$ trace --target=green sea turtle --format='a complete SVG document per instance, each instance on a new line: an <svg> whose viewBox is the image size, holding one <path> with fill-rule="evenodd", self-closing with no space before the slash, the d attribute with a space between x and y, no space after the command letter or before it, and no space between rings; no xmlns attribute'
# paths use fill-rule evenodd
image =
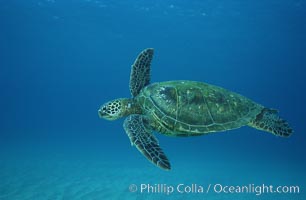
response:
<svg viewBox="0 0 306 200"><path fill-rule="evenodd" d="M144 50L140 53L132 66L129 85L132 98L122 98L110 101L101 106L98 112L100 117L109 120L114 120L123 117L127 117L124 122L124 128L132 144L150 161L157 166L166 170L170 170L170 162L160 147L157 139L153 134L154 131L170 136L195 136L238 128L247 125L254 128L272 133L278 136L286 137L290 136L293 132L288 123L279 117L276 110L265 107L241 95L216 86L205 83L184 80L154 83L150 83L150 68L153 55L153 49L149 48Z"/></svg>

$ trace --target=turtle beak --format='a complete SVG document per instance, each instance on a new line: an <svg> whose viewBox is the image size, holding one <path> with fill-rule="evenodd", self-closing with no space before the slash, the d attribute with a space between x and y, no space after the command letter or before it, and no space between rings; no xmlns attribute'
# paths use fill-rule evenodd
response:
<svg viewBox="0 0 306 200"><path fill-rule="evenodd" d="M102 107L98 110L98 114L100 118L105 118L106 114L103 109L103 107Z"/></svg>
<svg viewBox="0 0 306 200"><path fill-rule="evenodd" d="M98 113L99 117L107 120L114 120L116 119L112 117L107 111L106 106L101 106L99 110L98 109Z"/></svg>

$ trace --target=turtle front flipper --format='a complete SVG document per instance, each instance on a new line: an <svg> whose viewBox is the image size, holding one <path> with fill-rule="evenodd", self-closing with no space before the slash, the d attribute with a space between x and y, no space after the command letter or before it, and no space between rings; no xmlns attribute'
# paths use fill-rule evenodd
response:
<svg viewBox="0 0 306 200"><path fill-rule="evenodd" d="M150 67L153 56L154 50L151 48L147 48L140 53L132 66L130 77L130 83L129 88L130 86L130 91L133 97L137 96L143 87L144 87L150 83Z"/></svg>
<svg viewBox="0 0 306 200"><path fill-rule="evenodd" d="M160 147L157 140L154 135L153 135L151 130L149 130L145 127L146 121L144 116L140 115L129 115L124 122L124 128L127 134L130 139L132 145L135 145L140 152L151 162L157 166L161 168L166 170L170 170L170 163L168 159Z"/></svg>
<svg viewBox="0 0 306 200"><path fill-rule="evenodd" d="M284 137L288 137L293 133L293 129L291 128L286 120L281 119L278 115L278 111L273 109L265 108L255 117L257 118L252 121L248 124L248 125L257 129L269 132L274 134L275 135Z"/></svg>

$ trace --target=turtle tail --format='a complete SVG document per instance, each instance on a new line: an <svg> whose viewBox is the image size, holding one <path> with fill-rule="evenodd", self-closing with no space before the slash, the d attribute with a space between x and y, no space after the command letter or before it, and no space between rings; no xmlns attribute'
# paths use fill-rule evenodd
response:
<svg viewBox="0 0 306 200"><path fill-rule="evenodd" d="M264 108L256 117L256 118L249 123L249 127L250 126L257 129L272 133L273 134L277 136L285 137L289 137L293 132L293 130L289 125L287 121L280 118L277 110L266 108Z"/></svg>

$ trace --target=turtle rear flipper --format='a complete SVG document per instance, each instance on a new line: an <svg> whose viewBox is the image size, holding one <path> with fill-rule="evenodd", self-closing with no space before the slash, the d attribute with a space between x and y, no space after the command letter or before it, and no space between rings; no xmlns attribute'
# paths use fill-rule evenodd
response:
<svg viewBox="0 0 306 200"><path fill-rule="evenodd" d="M157 166L161 168L166 170L170 170L170 163L168 159L160 147L157 140L150 130L149 130L145 127L145 123L146 123L143 116L139 115L129 115L124 122L124 128L127 134L130 139L132 145L135 145L140 152L151 162Z"/></svg>
<svg viewBox="0 0 306 200"><path fill-rule="evenodd" d="M293 130L289 125L287 121L280 118L277 110L266 108L264 108L256 117L256 119L250 122L249 125L250 126L260 130L266 131L274 134L278 136L287 137L289 137L293 132Z"/></svg>

